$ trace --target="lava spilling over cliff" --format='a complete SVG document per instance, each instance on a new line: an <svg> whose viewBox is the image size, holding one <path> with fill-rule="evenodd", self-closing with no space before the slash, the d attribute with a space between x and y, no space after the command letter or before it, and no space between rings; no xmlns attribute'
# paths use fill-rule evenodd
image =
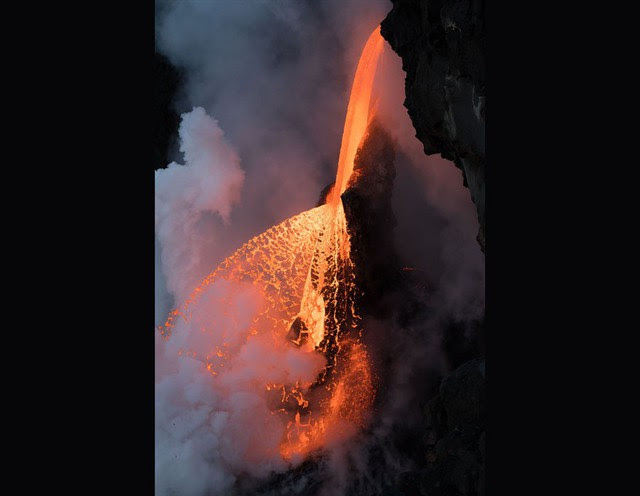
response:
<svg viewBox="0 0 640 496"><path fill-rule="evenodd" d="M372 121L371 98L377 65L384 45L378 27L373 31L363 50L354 79L346 117L335 184L327 193L325 203L288 219L250 240L224 261L197 286L183 304L171 312L165 324L158 329L166 341L172 338L174 334L194 334L177 353L191 360L198 360L211 375L213 381L228 382L230 377L240 375L247 360L261 360L260 356L250 357L252 347L284 359L285 366L272 365L267 376L250 378L254 387L262 389L270 415L279 420L270 424L282 428L277 445L279 454L284 460L299 461L313 451L347 439L364 426L375 395L375 381L368 352L362 338L363 328L358 306L362 291L358 286L343 195L351 183L360 181L363 171L353 170L356 153ZM274 456L275 443L268 444L252 453L257 459ZM374 125L372 133L380 133Z"/></svg>
<svg viewBox="0 0 640 496"><path fill-rule="evenodd" d="M400 266L394 247L394 216L390 201L395 175L396 144L384 127L385 123L398 139L398 129L376 109L373 80L384 43L377 28L368 40L355 75L345 121L335 181L323 190L316 207L291 217L247 241L210 273L172 313L159 331L158 347L172 369L155 385L162 418L157 421L157 479L169 494L378 494L388 489L393 494L420 494L426 487L435 494L475 494L482 471L484 429L482 421L484 366L467 367L447 381L435 399L442 369L438 339L453 341L430 302L432 288L424 270ZM398 183L402 185L402 144L398 148ZM463 342L463 354L478 355ZM431 239L438 234L425 229Z"/></svg>

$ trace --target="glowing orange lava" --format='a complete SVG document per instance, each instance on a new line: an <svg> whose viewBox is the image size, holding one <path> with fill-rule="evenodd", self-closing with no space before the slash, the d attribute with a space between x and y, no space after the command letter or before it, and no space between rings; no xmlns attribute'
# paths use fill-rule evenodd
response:
<svg viewBox="0 0 640 496"><path fill-rule="evenodd" d="M355 155L367 128L374 77L384 44L377 26L367 41L357 67L347 111L335 185L325 204L294 216L251 239L218 266L192 293L180 308L173 310L159 332L168 340L179 319L191 320L193 306L215 282L224 281L231 283L223 294L216 297L223 307L242 284L250 284L260 296L261 303L245 333L245 343L252 339L268 340L274 350L292 346L300 353L322 354L327 364L315 381L265 384L265 394L272 400L273 414L282 415L286 426L285 435L280 447L280 455L287 460L305 455L332 442L342 440L364 425L375 394L374 382L367 352L361 339L362 333L361 319L356 310L358 292L350 250L350 242L345 214L340 196L345 190L353 171ZM225 370L225 364L244 343L224 341L223 345L210 349L180 350L179 354L202 361L209 372L218 379ZM232 314L225 322L204 322L200 330L224 335L226 326L240 326Z"/></svg>
<svg viewBox="0 0 640 496"><path fill-rule="evenodd" d="M366 130L369 120L371 94L378 61L383 49L383 39L380 33L379 25L371 34L364 48L359 61L351 91L343 133L338 164L338 169L335 185L330 195L329 202L337 202L340 196L345 190L353 171L355 156Z"/></svg>

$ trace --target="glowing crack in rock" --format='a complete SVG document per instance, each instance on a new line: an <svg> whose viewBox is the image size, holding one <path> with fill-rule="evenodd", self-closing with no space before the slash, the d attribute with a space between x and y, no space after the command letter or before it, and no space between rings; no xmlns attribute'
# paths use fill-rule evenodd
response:
<svg viewBox="0 0 640 496"><path fill-rule="evenodd" d="M297 459L330 443L345 439L364 425L375 394L374 382L369 358L362 340L362 324L356 308L358 295L345 214L340 196L346 189L352 176L356 152L365 134L371 113L371 96L378 60L384 46L378 26L370 36L361 55L352 86L340 151L336 181L324 204L290 218L248 241L207 276L180 307L171 312L166 322L159 330L164 339L181 330L217 336L214 341L200 340L197 349L180 349L179 355L202 361L215 380L223 380L230 367L230 362L250 340L259 340L273 350L309 354L322 364L320 373L311 378L308 373L263 385L273 415L281 415L285 427L279 454L286 460ZM224 309L213 319L205 312L198 311L198 305ZM189 322L189 327L181 327L180 322Z"/></svg>

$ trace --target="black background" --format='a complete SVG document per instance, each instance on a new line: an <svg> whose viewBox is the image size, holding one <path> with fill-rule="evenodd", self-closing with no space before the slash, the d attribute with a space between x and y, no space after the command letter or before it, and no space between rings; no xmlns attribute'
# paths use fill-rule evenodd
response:
<svg viewBox="0 0 640 496"><path fill-rule="evenodd" d="M20 450L7 454L30 468L31 476L20 480L25 493L40 482L51 491L120 494L154 494L153 264L154 222L154 3L150 1L121 4L52 5L34 7L39 13L7 14L6 22L17 27L4 78L25 90L18 114L27 119L19 126L27 144L10 143L25 179L5 181L5 191L18 193L6 213L9 220L22 219L6 241L27 257L28 274L16 299L26 303L24 311L8 307L8 314L17 313L19 326L7 328L25 339L23 349L7 345L6 354L19 359L7 379L6 406L27 424L17 429ZM611 317L602 322L597 315L607 286L595 281L601 253L592 246L607 235L607 220L596 207L605 201L584 184L588 161L605 161L594 149L606 139L595 115L598 87L579 93L593 73L606 71L605 55L583 45L593 34L581 11L560 12L557 5L509 2L487 6L488 74L486 281L487 368L489 407L487 494L544 494L576 490L579 482L595 490L593 477L607 453L593 446L607 432L583 421L610 391L601 376ZM598 56L599 71L593 71L593 59ZM605 182L602 168L595 179Z"/></svg>

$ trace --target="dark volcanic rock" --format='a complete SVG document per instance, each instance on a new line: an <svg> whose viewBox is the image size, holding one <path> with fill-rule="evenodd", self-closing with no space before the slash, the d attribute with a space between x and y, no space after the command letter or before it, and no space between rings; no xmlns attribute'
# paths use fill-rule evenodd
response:
<svg viewBox="0 0 640 496"><path fill-rule="evenodd" d="M440 153L443 157L453 161L463 172L464 185L468 187L477 210L479 223L478 243L485 251L485 121L486 109L484 0L391 0L393 7L381 25L381 34L401 58L405 72L405 105L426 154ZM425 462L417 470L408 472L399 480L407 487L406 494L426 494L433 496L484 495L484 451L486 420L484 359L474 359L459 367L443 381L439 394L428 403L425 410L424 443Z"/></svg>
<svg viewBox="0 0 640 496"><path fill-rule="evenodd" d="M364 294L362 303L365 314L381 316L385 310L382 300L384 294L397 287L400 281L400 272L393 241L393 231L396 221L392 208L391 201L395 172L395 149L390 135L375 119L369 126L354 161L354 171L347 188L342 196L351 242L351 255L355 266L358 285Z"/></svg>
<svg viewBox="0 0 640 496"><path fill-rule="evenodd" d="M433 496L468 495L484 495L484 451L486 418L485 359L474 359L455 370L442 383L439 394L428 403L425 414L426 421L424 438L427 465L419 474L421 494Z"/></svg>
<svg viewBox="0 0 640 496"><path fill-rule="evenodd" d="M469 189L478 212L479 226L478 241L484 252L485 246L485 102L485 29L483 0L391 0L393 7L381 24L381 34L401 58L406 75L405 86L405 105L426 154L440 153L443 157L453 161L462 170L465 184Z"/></svg>
<svg viewBox="0 0 640 496"><path fill-rule="evenodd" d="M359 288L363 293L359 302L364 318L374 317L403 335L394 340L385 328L369 349L376 362L376 371L379 376L375 408L387 414L372 419L372 423L362 434L363 444L356 463L346 457L344 488L346 496L384 495L389 496L467 496L484 495L484 443L486 422L484 360L476 359L466 362L443 380L438 390L442 375L435 365L413 363L412 369L419 366L421 370L413 375L412 390L393 391L399 384L389 379L395 377L397 363L407 351L406 344L426 339L424 332L430 329L422 325L433 311L430 301L430 284L421 273L402 271L395 251L393 231L396 224L391 202L395 171L395 148L389 133L375 119L369 127L356 156L353 174L342 197L351 243L351 252ZM274 474L266 480L245 479L237 483L238 494L272 496L284 494L316 496L325 492L335 483L335 474L326 451L319 451L297 468ZM461 341L464 330L445 326L444 330L448 337L443 350L454 365L477 355L476 344ZM406 409L397 411L389 408L397 394L410 396ZM290 331L295 339L304 323L295 321ZM332 185L328 185L321 193L319 203L323 203ZM371 337L372 328L368 328L364 339Z"/></svg>

